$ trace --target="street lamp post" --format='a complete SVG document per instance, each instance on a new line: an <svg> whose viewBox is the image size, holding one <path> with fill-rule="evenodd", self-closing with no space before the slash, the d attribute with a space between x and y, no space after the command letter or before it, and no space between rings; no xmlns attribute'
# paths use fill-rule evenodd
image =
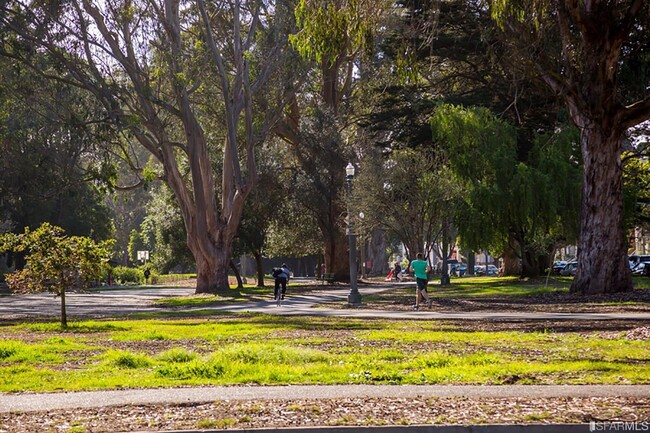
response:
<svg viewBox="0 0 650 433"><path fill-rule="evenodd" d="M349 262L350 284L350 291L348 295L348 304L357 305L361 303L361 295L358 290L357 285L356 251L356 238L354 234L352 213L350 212L351 202L352 183L355 172L355 167L349 162L345 169L346 173L347 199L347 233L349 241Z"/></svg>

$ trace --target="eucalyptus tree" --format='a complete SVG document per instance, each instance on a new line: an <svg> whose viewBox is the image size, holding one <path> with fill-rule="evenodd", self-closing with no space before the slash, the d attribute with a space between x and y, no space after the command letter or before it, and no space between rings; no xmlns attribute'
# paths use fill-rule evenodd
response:
<svg viewBox="0 0 650 433"><path fill-rule="evenodd" d="M284 100L283 93L273 99L278 104L264 106L264 116L259 115L254 96L264 90L283 59L291 12L285 2L269 2L258 0L236 0L229 2L154 0L115 0L101 1L79 0L54 4L23 0L10 0L2 4L0 23L5 34L2 51L29 64L33 52L47 52L61 73L52 78L87 89L102 105L105 117L150 152L160 165L159 177L169 186L179 204L187 235L187 243L197 263L197 292L215 292L228 289L227 272L231 257L231 247L239 225L245 200L256 183L257 175L254 147L261 142ZM219 124L219 130L207 130L206 124ZM220 165L221 180L216 179L215 168Z"/></svg>
<svg viewBox="0 0 650 433"><path fill-rule="evenodd" d="M348 244L341 218L345 207L340 195L346 178L344 169L348 162L357 160L353 147L355 134L349 100L355 96L355 85L358 80L358 72L364 56L372 47L372 37L377 32L378 24L390 8L390 0L297 0L295 10L297 31L289 38L306 63L309 73L304 91L296 95L283 121L276 126L275 132L292 147L297 168L308 177L300 184L308 189L305 193L314 199L306 208L316 220L324 240L325 262L328 273L334 273L336 279L343 280L349 278ZM327 125L327 132L319 134L319 124Z"/></svg>
<svg viewBox="0 0 650 433"><path fill-rule="evenodd" d="M583 163L582 199L578 251L578 270L571 287L572 291L587 293L620 292L633 289L627 258L627 239L624 222L623 173L622 164L623 140L626 130L650 118L650 96L647 91L649 80L646 58L650 31L650 3L644 0L588 1L571 0L555 1L538 0L530 2L503 0L492 0L492 14L507 34L520 66L525 67L549 86L565 103L572 121L581 131L580 147Z"/></svg>

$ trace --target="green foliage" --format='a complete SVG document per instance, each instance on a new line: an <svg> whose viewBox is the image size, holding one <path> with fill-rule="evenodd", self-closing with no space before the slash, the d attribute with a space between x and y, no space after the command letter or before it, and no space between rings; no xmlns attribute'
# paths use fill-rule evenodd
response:
<svg viewBox="0 0 650 433"><path fill-rule="evenodd" d="M135 229L132 229L130 234L128 246L128 250L129 258L133 264L139 262L137 255L137 251L147 250L151 250L150 246L145 244L145 240L143 235Z"/></svg>
<svg viewBox="0 0 650 433"><path fill-rule="evenodd" d="M487 109L479 107L470 109L451 105L440 105L435 111L431 120L434 141L445 143L452 173L461 183L465 191L463 204L457 213L457 225L464 245L472 249L489 248L497 251L504 243L503 234L511 226L507 200L513 199L515 194L510 192L513 186L519 186L519 181L515 179L523 176L522 167L518 167L516 156L516 138L514 128L498 118ZM512 205L515 212L520 212L517 206Z"/></svg>
<svg viewBox="0 0 650 433"><path fill-rule="evenodd" d="M74 287L87 288L94 281L98 281L107 268L113 241L103 241L98 243L86 237L67 236L61 228L45 223L32 232L28 226L23 234L5 234L0 237L0 253L11 251L25 253L27 266L7 276L7 281L12 290L23 292L43 291L48 290L61 295L66 290Z"/></svg>
<svg viewBox="0 0 650 433"><path fill-rule="evenodd" d="M98 145L110 140L110 135L100 127L95 116L101 115L102 110L92 104L84 93L78 89L60 83L52 84L43 79L43 75L52 73L51 64L41 57L36 56L38 74L14 61L0 55L0 75L3 85L0 89L0 172L0 218L10 220L9 228L18 232L28 226L35 227L46 221L63 228L70 234L101 239L109 238L112 230L109 213L103 203L104 196L97 183L89 181L97 179L95 168L101 166L103 156L95 150Z"/></svg>
<svg viewBox="0 0 650 433"><path fill-rule="evenodd" d="M562 128L551 134L537 136L526 160L522 161L518 158L516 132L513 127L484 108L466 108L442 104L435 112L431 122L435 140L446 143L453 173L463 184L466 191L456 219L459 232L464 245L474 250L485 249L500 251L513 239L519 243L518 251L524 261L525 273L534 275L546 265L537 263L538 258L550 254L556 245L576 240L581 178L577 128Z"/></svg>
<svg viewBox="0 0 650 433"><path fill-rule="evenodd" d="M121 266L115 266L111 271L112 278L115 283L119 285L140 284L145 283L144 270L140 268L127 267Z"/></svg>
<svg viewBox="0 0 650 433"><path fill-rule="evenodd" d="M133 235L134 247L129 246L131 252L137 244L150 251L150 263L157 272L161 274L169 273L173 269L180 267L182 272L195 272L194 258L187 245L187 236L180 208L169 188L165 184L151 190L151 200L147 208L147 214L140 227L140 231Z"/></svg>
<svg viewBox="0 0 650 433"><path fill-rule="evenodd" d="M314 59L321 64L324 60L335 63L344 55L346 49L353 52L359 49L367 49L371 46L373 32L382 12L389 2L372 0L346 0L338 2L299 0L295 10L296 23L299 28L299 32L290 36L289 40L305 59Z"/></svg>
<svg viewBox="0 0 650 433"><path fill-rule="evenodd" d="M646 158L629 152L623 154L624 168L623 179L624 183L626 226L629 228L636 226L642 226L647 227L650 223L650 161Z"/></svg>

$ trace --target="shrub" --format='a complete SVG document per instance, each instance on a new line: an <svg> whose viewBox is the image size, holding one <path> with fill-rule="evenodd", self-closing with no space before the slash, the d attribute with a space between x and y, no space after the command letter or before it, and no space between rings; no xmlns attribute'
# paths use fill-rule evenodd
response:
<svg viewBox="0 0 650 433"><path fill-rule="evenodd" d="M112 269L113 280L116 284L121 285L137 284L141 284L145 282L144 273L142 269L126 267L122 266L117 266Z"/></svg>

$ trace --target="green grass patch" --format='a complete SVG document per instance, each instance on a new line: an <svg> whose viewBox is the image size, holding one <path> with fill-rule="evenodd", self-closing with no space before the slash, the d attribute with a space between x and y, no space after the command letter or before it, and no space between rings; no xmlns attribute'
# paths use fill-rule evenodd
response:
<svg viewBox="0 0 650 433"><path fill-rule="evenodd" d="M194 295L182 297L172 297L162 298L154 300L154 304L161 307L173 308L208 307L214 305L218 305L226 303L231 303L233 299L230 297L224 297L219 295L200 294Z"/></svg>
<svg viewBox="0 0 650 433"><path fill-rule="evenodd" d="M338 384L342 383L403 384L487 384L650 383L650 341L625 340L623 331L619 336L586 331L574 332L474 331L455 323L419 321L364 320L321 317L284 317L252 315L248 316L214 316L209 319L91 321L75 323L76 329L63 331L53 323L8 325L0 328L0 392L41 391L206 385L265 384Z"/></svg>
<svg viewBox="0 0 650 433"><path fill-rule="evenodd" d="M465 277L452 279L452 285L446 286L433 286L431 292L434 297L492 296L500 296L519 297L537 295L546 293L561 292L568 292L570 284L569 280L554 278L550 280L548 285L538 280L529 281L520 279L516 277Z"/></svg>
<svg viewBox="0 0 650 433"><path fill-rule="evenodd" d="M169 364L182 363L186 363L197 359L197 354L189 351L183 348L173 348L159 354L157 358L162 361Z"/></svg>
<svg viewBox="0 0 650 433"><path fill-rule="evenodd" d="M141 353L132 353L127 351L117 350L109 350L104 356L106 363L110 366L120 369L136 369L147 368L152 365L152 360L147 356Z"/></svg>

